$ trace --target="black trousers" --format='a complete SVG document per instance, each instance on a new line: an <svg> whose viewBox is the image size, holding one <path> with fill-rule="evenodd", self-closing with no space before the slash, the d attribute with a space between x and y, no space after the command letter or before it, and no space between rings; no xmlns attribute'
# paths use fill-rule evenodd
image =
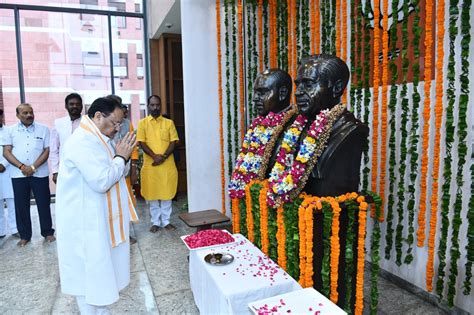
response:
<svg viewBox="0 0 474 315"><path fill-rule="evenodd" d="M32 177L18 178L12 178L12 183L13 187L15 208L17 227L19 233L22 239L30 241L32 236L32 231L30 209L30 201L31 191L32 191L37 205L40 223L41 235L44 237L54 234L54 230L52 227L52 222L50 206L51 196L50 197L49 181L48 177Z"/></svg>

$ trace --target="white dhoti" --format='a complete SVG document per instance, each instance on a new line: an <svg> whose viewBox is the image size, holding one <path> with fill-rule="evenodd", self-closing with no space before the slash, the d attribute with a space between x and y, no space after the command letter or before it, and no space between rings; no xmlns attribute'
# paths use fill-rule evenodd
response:
<svg viewBox="0 0 474 315"><path fill-rule="evenodd" d="M107 138L101 134L90 119L86 116L82 118L80 127L74 132L65 144L59 167L56 195L56 219L58 258L62 293L83 297L86 304L100 306L112 304L119 299L119 291L126 287L130 280L130 264L129 225L130 219L136 220L136 214L129 196L124 176L128 172L122 158L114 157L114 149Z"/></svg>

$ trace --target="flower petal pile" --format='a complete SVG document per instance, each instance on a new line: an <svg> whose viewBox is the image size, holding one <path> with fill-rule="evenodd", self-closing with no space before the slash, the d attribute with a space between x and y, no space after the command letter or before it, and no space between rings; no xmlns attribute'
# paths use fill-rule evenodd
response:
<svg viewBox="0 0 474 315"><path fill-rule="evenodd" d="M225 244L230 243L235 241L234 237L230 234L221 230L213 229L205 230L190 235L184 238L185 243L192 249L198 248L215 245Z"/></svg>

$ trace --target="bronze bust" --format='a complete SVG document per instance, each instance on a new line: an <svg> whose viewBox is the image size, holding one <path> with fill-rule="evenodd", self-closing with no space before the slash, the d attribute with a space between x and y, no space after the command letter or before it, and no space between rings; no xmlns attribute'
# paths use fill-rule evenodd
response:
<svg viewBox="0 0 474 315"><path fill-rule="evenodd" d="M362 151L366 145L369 132L369 128L353 116L352 112L345 110L332 127L329 139L326 148L319 158L304 188L306 193L317 196L335 196L349 192L358 191L360 176L360 164ZM341 98L347 85L350 75L349 70L345 62L335 56L321 54L303 58L297 72L295 97L300 113L306 115L311 123L322 110L332 108L341 103Z"/></svg>
<svg viewBox="0 0 474 315"><path fill-rule="evenodd" d="M279 113L286 110L290 105L290 99L292 91L292 79L288 73L279 69L267 69L258 75L255 81L253 90L254 92L252 100L257 110L257 114L261 116L265 116L270 112Z"/></svg>
<svg viewBox="0 0 474 315"><path fill-rule="evenodd" d="M360 165L362 152L367 143L369 128L353 116L346 108L332 126L325 150L321 154L307 181L303 190L309 194L316 196L336 196L350 192L357 192L360 178ZM311 123L322 110L330 109L341 103L341 99L349 79L350 73L346 64L336 56L322 54L307 57L302 60L297 72L295 97L300 113L306 115ZM346 298L345 279L350 275L346 275L345 251L341 251L339 259L339 273L338 286L339 300L338 305L342 307ZM323 236L322 213L315 213L315 223L313 227L313 241L315 245L314 253L323 253ZM348 221L347 209L343 206L340 216L340 247L345 249ZM315 256L313 263L315 272L313 276L316 290L322 290L322 277L321 273L322 263L322 256ZM355 283L355 272L351 283ZM354 286L351 294L355 292ZM356 246L353 251L357 250Z"/></svg>

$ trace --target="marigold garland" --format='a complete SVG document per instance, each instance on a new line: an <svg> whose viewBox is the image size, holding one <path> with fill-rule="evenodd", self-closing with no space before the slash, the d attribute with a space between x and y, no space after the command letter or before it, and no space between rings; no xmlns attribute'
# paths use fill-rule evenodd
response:
<svg viewBox="0 0 474 315"><path fill-rule="evenodd" d="M336 35L335 46L335 55L340 58L341 58L341 36L342 30L340 14L341 16L341 0L335 0L336 5L335 10L335 17L336 23L335 27L336 31L335 37Z"/></svg>
<svg viewBox="0 0 474 315"><path fill-rule="evenodd" d="M342 40L341 38L342 44L342 52L341 57L343 61L347 61L347 0L342 0ZM347 103L347 90L346 88L342 97L342 101L343 103Z"/></svg>
<svg viewBox="0 0 474 315"><path fill-rule="evenodd" d="M245 187L245 195L246 213L247 233L248 238L253 244L254 240L254 223L252 211L252 200L250 192L250 187L257 181L251 180Z"/></svg>
<svg viewBox="0 0 474 315"><path fill-rule="evenodd" d="M435 113L435 136L433 158L433 166L432 175L433 179L431 195L431 205L430 232L428 242L428 256L426 268L426 279L427 291L431 293L433 286L434 260L435 240L437 227L438 205L438 185L439 171L440 141L441 125L443 106L443 84L444 40L444 36L445 30L444 26L445 2L444 0L439 0L437 4L437 52L436 73L436 90Z"/></svg>
<svg viewBox="0 0 474 315"><path fill-rule="evenodd" d="M276 33L276 5L275 0L269 0L268 3L269 10L270 32L269 36L270 48L270 52L269 56L270 60L270 67L273 68L277 67L277 41L278 39Z"/></svg>
<svg viewBox="0 0 474 315"><path fill-rule="evenodd" d="M379 1L374 1L374 15L373 22L374 20L373 43L373 119L372 117L373 122L372 133L373 131L372 152L372 172L371 183L372 191L377 191L378 165L378 157L379 159L378 150L379 106L379 56L380 31L377 25L379 20L380 12L380 5Z"/></svg>
<svg viewBox="0 0 474 315"><path fill-rule="evenodd" d="M355 296L356 294L354 313L356 315L362 315L363 311L363 299L364 295L363 288L364 282L365 248L365 234L366 218L368 205L365 201L365 198L362 196L358 196L357 201L359 202L358 239L357 269L356 284L356 289Z"/></svg>
<svg viewBox="0 0 474 315"><path fill-rule="evenodd" d="M306 238L306 258L305 279L305 283L306 287L313 287L313 276L314 272L313 267L313 222L314 218L313 213L313 207L308 206L305 211ZM319 204L321 207L320 203Z"/></svg>
<svg viewBox="0 0 474 315"><path fill-rule="evenodd" d="M262 250L267 256L269 252L269 246L268 223L268 207L266 201L266 197L268 186L268 181L261 181L262 187L259 194L260 216L260 223L261 235Z"/></svg>
<svg viewBox="0 0 474 315"><path fill-rule="evenodd" d="M283 206L277 208L277 224L278 228L277 232L278 254L278 263L282 269L286 270L286 252L285 248L286 236L285 230L283 210Z"/></svg>
<svg viewBox="0 0 474 315"><path fill-rule="evenodd" d="M338 202L344 202L346 197L342 196L337 202L333 197L330 201L333 213L332 223L331 230L331 243L330 272L330 298L333 303L337 303L338 299L338 279L339 273L338 273L340 250L339 235L340 213L341 209Z"/></svg>
<svg viewBox="0 0 474 315"><path fill-rule="evenodd" d="M219 132L220 154L221 181L221 211L224 215L226 213L225 194L225 172L224 149L224 139L223 120L222 83L221 46L221 15L220 17L221 9L220 0L216 0L216 15L217 49L218 75L218 96L219 118Z"/></svg>
<svg viewBox="0 0 474 315"><path fill-rule="evenodd" d="M380 196L382 200L385 200L385 185L387 154L386 155L387 141L387 98L388 76L388 52L389 48L388 37L388 32L384 31L382 34L382 75L381 110L381 150L380 157L381 155L380 176ZM383 0L383 12L382 27L384 30L388 29L388 0ZM383 220L384 214L384 209L382 206L380 214L380 220ZM375 28L375 22L374 25Z"/></svg>
<svg viewBox="0 0 474 315"><path fill-rule="evenodd" d="M239 199L237 198L232 198L231 201L232 211L233 223L232 221L233 229L233 233L240 233L240 216L239 203Z"/></svg>
<svg viewBox="0 0 474 315"><path fill-rule="evenodd" d="M425 233L426 227L426 206L428 159L429 150L428 152L429 139L431 100L430 96L432 73L431 65L432 61L432 41L433 0L426 0L425 7L426 7L425 26L425 39L424 43L425 51L424 82L424 98L423 121L423 130L421 139L422 145L421 174L420 186L421 190L420 195L420 201L418 217L417 244L418 247L423 247L426 237Z"/></svg>
<svg viewBox="0 0 474 315"><path fill-rule="evenodd" d="M307 255L306 248L306 226L305 213L307 205L308 200L306 198L301 204L298 210L298 214L299 222L298 220L299 236L300 241L299 244L299 256L300 274L299 283L303 288L307 287L306 284L306 259Z"/></svg>

